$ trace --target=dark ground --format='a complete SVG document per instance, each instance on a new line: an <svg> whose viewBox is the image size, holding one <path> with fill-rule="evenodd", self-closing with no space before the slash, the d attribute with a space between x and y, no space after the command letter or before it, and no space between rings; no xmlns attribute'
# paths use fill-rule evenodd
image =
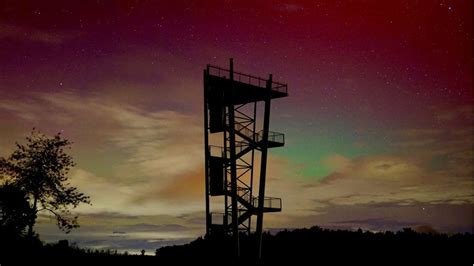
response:
<svg viewBox="0 0 474 266"><path fill-rule="evenodd" d="M359 265L472 265L474 261L474 254L471 249L474 243L474 234L456 234L452 235L425 233L418 233L410 229L405 229L399 232L374 233L361 231L327 230L316 227L306 229L298 229L290 231L283 231L274 235L264 234L263 260L259 262L253 259L255 252L255 236L241 236L241 257L237 262L233 257L230 240L225 238L207 239L199 238L189 244L165 247L158 249L155 256L147 256L118 254L112 251L102 251L82 249L70 247L65 240L55 245L43 244L37 239L33 240L5 235L0 236L1 249L0 254L0 266L17 265L95 265L99 264L110 265L253 265Z"/></svg>

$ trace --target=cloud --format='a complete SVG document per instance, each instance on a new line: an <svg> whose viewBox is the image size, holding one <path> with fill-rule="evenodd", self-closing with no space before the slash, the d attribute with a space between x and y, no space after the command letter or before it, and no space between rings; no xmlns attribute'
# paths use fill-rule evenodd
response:
<svg viewBox="0 0 474 266"><path fill-rule="evenodd" d="M87 216L93 219L99 220L102 219L138 219L139 216L135 215L125 214L113 212L101 212L97 213L93 213L87 214Z"/></svg>
<svg viewBox="0 0 474 266"><path fill-rule="evenodd" d="M276 9L279 11L290 13L294 13L297 12L304 10L304 7L300 5L292 3L283 3L278 5L277 4Z"/></svg>
<svg viewBox="0 0 474 266"><path fill-rule="evenodd" d="M0 112L16 119L14 126L23 123L29 127L36 126L51 134L64 128L64 135L75 142L73 149L78 166L71 172L72 184L91 197L93 206L81 206L75 210L80 214L79 222L84 226L70 237L88 247L113 247L122 248L151 242L150 247L196 237L204 233L204 208L202 130L202 114L194 112L174 111L161 105L155 108L142 108L107 97L100 93L83 95L73 91L64 91L59 93L38 93L23 101L0 99ZM436 210L448 211L463 206L472 206L474 200L472 174L472 127L456 126L448 129L430 128L408 128L393 133L392 152L384 154L362 156L351 158L342 154L330 154L315 164L329 168L333 172L319 181L294 177L297 167L290 159L270 153L266 196L281 197L283 201L283 213L265 215L265 227L309 226L319 223L323 225L353 227L362 226L378 231L406 225L431 225L438 230L465 230L473 220L464 220L458 224L451 224L440 215L436 216L439 221L417 216L416 210L421 210L421 206L437 206ZM53 223L43 216L42 232L48 240L61 239L61 234L46 226ZM394 210L395 216L388 213L372 213L371 208L381 209L378 205ZM256 160L256 173L258 177L259 156ZM354 215L344 216L352 210ZM358 214L354 209L362 209ZM258 191L258 184L253 188ZM439 226L442 222L446 227Z"/></svg>
<svg viewBox="0 0 474 266"><path fill-rule="evenodd" d="M177 112L162 108L148 110L104 97L101 93L83 95L70 90L57 93L36 93L21 101L10 99L0 99L0 113L14 118L11 127L23 133L34 126L51 135L61 129L66 137L74 141L72 152L78 165L70 172L72 185L91 197L92 206L80 206L73 211L79 215L80 228L67 236L71 242L76 242L83 247L129 250L138 247L153 250L164 245L183 243L202 235L204 231L202 169L203 162L201 116L194 113ZM54 219L46 214L42 214L36 229L45 241L55 241L66 237L63 233L56 228ZM16 128L22 125L26 128L21 129Z"/></svg>
<svg viewBox="0 0 474 266"><path fill-rule="evenodd" d="M277 156L270 153L268 160L268 164L266 188L266 196L273 197L282 198L282 203L283 215L279 213L267 215L269 223L266 225L279 224L284 224L284 221L288 221L285 217L293 215L304 215L310 212L314 212L315 207L321 205L313 201L314 195L314 188L311 183L304 180L299 180L294 177L295 171L291 170L294 166L289 159L281 156ZM257 181L253 189L258 195L258 185ZM259 160L257 160L255 165L259 166ZM257 169L256 176L260 173Z"/></svg>
<svg viewBox="0 0 474 266"><path fill-rule="evenodd" d="M417 163L406 160L404 158L390 155L379 155L375 156L363 156L352 160L339 156L339 157L345 159L337 159L344 162L344 167L336 170L333 174L326 176L323 180L324 183L329 183L337 179L342 179L361 180L365 182L388 182L392 185L399 182L405 183L417 183L422 176L422 171ZM323 161L333 160L333 156L329 156L328 159L324 159Z"/></svg>
<svg viewBox="0 0 474 266"><path fill-rule="evenodd" d="M321 161L324 165L328 166L332 171L339 171L348 167L350 167L351 163L350 159L344 156L338 154L334 154L326 157Z"/></svg>
<svg viewBox="0 0 474 266"><path fill-rule="evenodd" d="M153 186L145 193L136 198L137 202L141 202L153 200L180 201L192 201L202 203L204 196L204 173L202 168L200 171L190 172L177 176L172 180L165 186Z"/></svg>
<svg viewBox="0 0 474 266"><path fill-rule="evenodd" d="M64 135L75 142L73 149L77 154L78 167L72 172L73 182L82 191L90 195L94 207L77 209L82 212L125 212L130 214L163 213L170 211L182 213L198 209L197 203L193 201L187 203L180 201L181 208L175 208L162 200L187 199L192 195L197 195L202 188L202 167L203 161L201 120L193 113L181 113L165 109L150 111L104 99L101 94L91 95L80 95L71 91L57 93L45 93L33 94L29 101L0 100L0 111L6 112L22 121L27 120L29 124L52 134L64 128Z"/></svg>
<svg viewBox="0 0 474 266"><path fill-rule="evenodd" d="M93 228L95 226L85 225L66 236L62 233L57 231L52 224L50 225L40 224L37 229L40 233L41 239L47 242L56 242L59 240L67 238L70 243L74 243L83 248L88 248L108 250L116 250L119 252L127 252L137 254L144 249L148 255L153 255L156 249L163 246L174 245L178 245L188 243L196 238L200 234L194 233L189 233L181 234L175 231L165 232L151 232L128 233L117 231L110 231L106 228Z"/></svg>
<svg viewBox="0 0 474 266"><path fill-rule="evenodd" d="M383 154L361 156L350 159L340 155L330 155L321 160L322 165L331 168L333 172L320 181L311 183L314 201L321 204L318 211L334 206L347 206L383 204L393 204L401 206L409 206L419 204L448 204L457 205L474 203L474 194L472 190L474 183L472 179L474 154L472 147L474 143L472 137L473 131L472 122L467 114L471 107L464 106L449 112L451 120L446 120L442 125L433 124L428 127L417 127L401 129L390 133L391 145L392 150ZM308 189L308 185L303 185L304 189Z"/></svg>
<svg viewBox="0 0 474 266"><path fill-rule="evenodd" d="M474 184L469 176L462 176L458 177L452 176L450 172L431 170L422 163L400 156L367 156L353 159L351 166L327 176L324 181L315 185L313 200L328 204L345 205L391 203L402 205L408 205L420 202L432 204L449 202L453 204L474 202L473 194L471 189Z"/></svg>
<svg viewBox="0 0 474 266"><path fill-rule="evenodd" d="M417 226L417 222L405 222L383 218L370 218L366 219L345 220L341 221L335 221L334 224L349 225L350 227L359 226L365 228L380 228L384 227L389 228L397 228L410 227Z"/></svg>
<svg viewBox="0 0 474 266"><path fill-rule="evenodd" d="M474 229L472 225L474 204L435 204L417 203L410 205L400 205L393 203L371 203L369 204L343 205L331 205L326 208L324 212L302 215L286 217L286 223L290 223L299 226L306 226L319 225L326 228L343 229L356 229L361 228L365 230L378 231L396 231L408 227L416 228L430 227L439 232L473 232ZM285 227L284 223L279 224L275 223L276 227L280 226ZM456 220L451 218L456 216Z"/></svg>
<svg viewBox="0 0 474 266"><path fill-rule="evenodd" d="M465 119L470 120L472 123L473 113L473 106L471 105L463 105L455 108L446 109L438 111L437 117L438 121L444 122L451 121L458 119L464 120Z"/></svg>
<svg viewBox="0 0 474 266"><path fill-rule="evenodd" d="M407 129L399 130L397 133L399 136L408 138L419 137L430 137L435 135L439 135L442 131L440 129L428 128L411 128Z"/></svg>
<svg viewBox="0 0 474 266"><path fill-rule="evenodd" d="M397 132L393 137L392 145L398 155L407 159L420 162L437 173L442 174L448 177L458 179L467 179L474 174L474 168L472 162L474 159L474 153L472 149L474 142L473 136L474 132L474 128L471 120L466 117L460 120L447 121L440 125L427 128L412 128ZM467 107L463 107L458 110L465 110Z"/></svg>
<svg viewBox="0 0 474 266"><path fill-rule="evenodd" d="M155 249L163 246L177 244L183 244L203 235L204 231L203 225L198 226L188 219L195 217L195 213L187 213L180 216L166 215L131 215L116 213L105 212L101 213L84 213L79 216L79 222L81 227L73 231L66 236L63 232L59 231L50 216L44 214L40 214L38 222L35 226L35 230L40 233L41 239L48 242L52 242L67 238L72 243L76 243L82 247L105 249L116 249L120 251L128 251L133 250L138 251L143 248L149 252L154 252Z"/></svg>
<svg viewBox="0 0 474 266"><path fill-rule="evenodd" d="M8 39L17 41L28 42L33 42L40 43L48 45L57 45L61 44L66 41L74 38L80 35L79 33L75 32L65 32L49 31L37 29L23 27L15 25L0 23L0 39Z"/></svg>
<svg viewBox="0 0 474 266"><path fill-rule="evenodd" d="M472 168L473 153L470 148L469 132L461 128L447 133L441 130L410 129L402 131L394 143L406 141L414 141L422 135L444 140L437 145L426 144L413 146L404 150L383 154L362 156L350 158L340 154L331 154L321 160L318 165L330 168L332 173L321 179L299 179L294 176L297 166L285 157L273 157L269 164L271 176L277 176L277 180L271 178L267 184L267 194L283 197L283 214L267 215L266 226L275 227L284 227L290 224L294 226L310 226L315 224L349 228L365 227L374 230L392 230L400 226L409 226L432 225L445 231L464 231L472 227L472 219L465 219L467 214L459 212L457 215L464 217L457 225L450 225L449 221L441 218L441 214L432 219L418 216L414 210L418 210L423 213L426 206L439 206L434 209L443 209L440 213L458 210L462 206L462 211L471 210L474 203ZM389 212L369 214L372 208L380 210L379 206L385 206L399 210L410 210L408 214L395 212L393 218ZM365 210L354 214L352 218L337 216L335 212L351 213L358 208ZM341 224L336 221L354 221L371 218L365 223Z"/></svg>
<svg viewBox="0 0 474 266"><path fill-rule="evenodd" d="M141 223L139 224L126 225L118 228L118 230L120 230L126 232L131 232L129 231L138 232L163 232L178 231L182 231L189 230L189 228L176 224L162 224L158 225L154 224Z"/></svg>

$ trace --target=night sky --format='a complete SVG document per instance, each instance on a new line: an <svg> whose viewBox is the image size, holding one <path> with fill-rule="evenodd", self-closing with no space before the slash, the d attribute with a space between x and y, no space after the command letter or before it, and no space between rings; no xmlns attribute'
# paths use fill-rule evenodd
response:
<svg viewBox="0 0 474 266"><path fill-rule="evenodd" d="M43 214L36 228L43 240L50 241L67 238L81 246L135 251L188 241L204 233L203 120L203 91L202 70L208 63L226 67L231 56L237 71L265 77L271 73L275 80L288 83L289 97L272 102L271 130L285 133L286 147L270 151L267 190L269 195L283 198L283 213L266 215L265 228L272 229L319 225L330 228L362 229L376 231L428 226L440 232L473 232L473 160L472 1L370 1L165 1L96 1L2 1L0 8L0 156L7 156L34 126L49 135L60 131L74 142L72 153L78 166L71 173L73 184L90 196L93 206L78 207L80 228L68 235L61 233L50 218Z"/></svg>

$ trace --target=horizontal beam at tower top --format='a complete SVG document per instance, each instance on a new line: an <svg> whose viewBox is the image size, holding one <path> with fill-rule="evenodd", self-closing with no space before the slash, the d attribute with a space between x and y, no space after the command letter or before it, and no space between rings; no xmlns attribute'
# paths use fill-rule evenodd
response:
<svg viewBox="0 0 474 266"><path fill-rule="evenodd" d="M233 80L230 79L230 70L222 68L217 66L207 65L208 77L208 83L210 102L215 101L226 105L231 104L235 105L261 101L265 100L268 92L266 91L268 80L263 78L237 72L233 71ZM272 99L284 97L288 96L287 85L283 83L272 81L271 86L270 98ZM233 88L233 93L229 93L231 88Z"/></svg>

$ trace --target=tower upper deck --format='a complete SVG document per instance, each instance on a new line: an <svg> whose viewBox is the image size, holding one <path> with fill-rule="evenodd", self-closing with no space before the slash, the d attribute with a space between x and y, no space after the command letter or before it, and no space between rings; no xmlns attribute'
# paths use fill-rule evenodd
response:
<svg viewBox="0 0 474 266"><path fill-rule="evenodd" d="M225 104L234 104L234 105L260 101L265 100L268 92L266 91L268 80L263 78L237 72L233 71L233 81L230 76L231 71L217 66L207 65L208 75L208 85L210 96L210 98L219 99ZM276 81L271 81L271 99L289 96L288 95L287 90L287 85Z"/></svg>

